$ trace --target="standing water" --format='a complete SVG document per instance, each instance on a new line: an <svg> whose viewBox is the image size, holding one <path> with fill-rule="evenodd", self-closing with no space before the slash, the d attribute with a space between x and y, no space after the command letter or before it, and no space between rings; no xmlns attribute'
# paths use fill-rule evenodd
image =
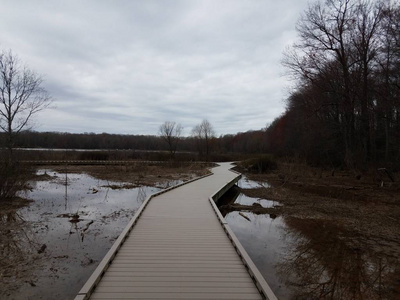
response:
<svg viewBox="0 0 400 300"><path fill-rule="evenodd" d="M2 239L0 243L0 299L73 299L146 197L160 189L156 188L100 180L85 174L67 174L42 169L37 175L43 179L37 180L32 189L25 196L33 201L30 205L19 210L0 212L0 227ZM253 213L248 210L228 212L225 217L228 223L272 289L279 299L349 299L356 294L363 299L396 299L400 282L398 274L400 269L395 253L378 252L373 249L362 251L365 240L361 237L345 231L338 225L317 219L300 219ZM281 204L268 199L252 198L240 193L231 199L238 204L252 206L256 203L263 207L273 208ZM262 187L267 188L268 184L262 184L243 178L238 183L242 189Z"/></svg>
<svg viewBox="0 0 400 300"><path fill-rule="evenodd" d="M281 205L276 202L263 199L248 197L242 193L237 193L231 198L231 202L243 205L248 205L248 209L228 212L225 217L228 223L271 288L279 299L319 299L323 298L336 299L399 299L400 291L399 262L396 258L395 249L391 252L377 251L365 245L367 241L364 237L345 230L340 225L322 219L314 218L277 217L273 214L256 214L251 211L254 203L260 204L264 207L273 207ZM244 177L237 183L243 189L269 187L265 183L261 185ZM224 198L224 203L230 201Z"/></svg>
<svg viewBox="0 0 400 300"><path fill-rule="evenodd" d="M37 176L42 179L32 183L33 187L24 197L33 201L30 205L15 212L13 216L2 216L2 220L13 221L12 233L12 240L8 241L7 247L12 249L2 249L3 254L7 253L7 257L0 257L9 260L6 271L2 271L2 276L0 298L19 299L73 299L122 231L146 197L161 189L147 186L137 186L97 179L86 174L65 174L48 170L39 170Z"/></svg>
<svg viewBox="0 0 400 300"><path fill-rule="evenodd" d="M279 299L290 299L291 295L290 288L280 280L277 269L275 267L280 261L285 250L286 240L286 226L283 218L272 216L268 214L255 214L249 211L231 211L224 216L229 225L271 288ZM249 197L240 192L230 194L230 199L223 198L224 204L228 202L249 206L251 206L255 203L259 204L263 207L270 208L281 205L278 202L265 199ZM238 186L242 189L247 189L263 187L268 187L270 186L266 183L252 181L244 176L238 181Z"/></svg>

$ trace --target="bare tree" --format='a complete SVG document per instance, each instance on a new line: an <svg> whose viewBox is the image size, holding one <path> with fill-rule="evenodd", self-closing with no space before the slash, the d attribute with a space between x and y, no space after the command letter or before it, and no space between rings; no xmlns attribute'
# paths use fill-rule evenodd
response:
<svg viewBox="0 0 400 300"><path fill-rule="evenodd" d="M192 130L192 136L196 138L197 140L197 144L199 152L200 156L201 155L205 152L206 157L208 157L210 152L211 146L211 141L215 136L215 132L212 125L211 124L208 120L204 119L201 123L195 126Z"/></svg>
<svg viewBox="0 0 400 300"><path fill-rule="evenodd" d="M376 95L374 95L374 84L373 72L377 65L376 60L381 47L380 37L382 33L380 27L384 5L384 0L328 0L312 3L302 16L296 27L299 34L299 42L286 52L283 63L296 79L300 79L299 86L310 85L324 92L326 96L320 98L317 108L327 104L323 100L328 100L337 111L340 128L339 133L342 139L344 159L348 166L366 167L368 162L375 157L375 151L373 130L376 126L373 114L375 109ZM333 79L332 74L336 74Z"/></svg>
<svg viewBox="0 0 400 300"><path fill-rule="evenodd" d="M352 33L352 45L354 45L355 53L357 60L357 69L360 80L359 86L357 94L358 104L360 107L360 125L359 136L363 155L362 159L364 164L370 159L375 157L374 137L372 128L375 127L375 119L373 115L375 108L374 100L376 100L374 93L374 85L373 70L376 65L377 54L381 47L381 36L385 33L380 30L381 26L384 3L380 1L375 2L363 0L359 2L356 8L356 13L355 28Z"/></svg>
<svg viewBox="0 0 400 300"><path fill-rule="evenodd" d="M31 70L23 66L19 63L18 59L11 51L7 52L3 51L0 55L0 128L6 135L6 144L11 158L14 145L15 136L23 130L28 128L33 115L49 106L51 102L51 98L42 86L43 81L41 77Z"/></svg>
<svg viewBox="0 0 400 300"><path fill-rule="evenodd" d="M354 1L348 0L327 0L324 4L317 2L311 5L305 12L297 25L297 30L300 37L300 43L294 45L291 52L286 52L283 64L303 81L313 84L318 76L325 71L327 65L334 61L340 66L341 72L342 88L336 92L341 98L339 102L340 109L343 113L343 138L345 149L346 160L348 164L353 164L354 141L355 137L354 128L354 102L352 96L351 70L355 62L352 52L351 41L351 34L355 25L352 18L355 14L355 8Z"/></svg>
<svg viewBox="0 0 400 300"><path fill-rule="evenodd" d="M397 133L400 127L400 35L400 7L399 3L392 3L388 2L382 11L382 20L381 24L382 32L380 36L381 40L381 47L377 57L378 66L375 75L377 79L377 90L379 97L377 97L377 105L376 109L377 115L377 139L384 140L384 148L383 155L386 160L396 157L400 157L399 145L398 140Z"/></svg>
<svg viewBox="0 0 400 300"><path fill-rule="evenodd" d="M183 127L181 125L174 122L166 121L160 126L159 131L160 136L167 142L171 156L172 157L174 157L177 147L182 131Z"/></svg>

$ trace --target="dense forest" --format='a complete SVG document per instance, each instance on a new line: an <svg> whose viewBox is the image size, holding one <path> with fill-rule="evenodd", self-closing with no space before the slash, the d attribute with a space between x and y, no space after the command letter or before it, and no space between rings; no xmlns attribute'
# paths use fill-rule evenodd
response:
<svg viewBox="0 0 400 300"><path fill-rule="evenodd" d="M399 165L400 155L400 8L397 1L328 0L310 5L301 17L297 25L299 41L285 52L283 63L294 80L296 87L287 101L287 111L274 121L267 131L271 152L292 155L296 154L305 157L308 161L321 164L345 165L352 168L365 169L375 164Z"/></svg>

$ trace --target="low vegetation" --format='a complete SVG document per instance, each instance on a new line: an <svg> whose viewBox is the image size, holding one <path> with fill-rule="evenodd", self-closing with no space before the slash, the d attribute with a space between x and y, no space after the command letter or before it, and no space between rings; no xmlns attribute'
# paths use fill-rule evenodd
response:
<svg viewBox="0 0 400 300"><path fill-rule="evenodd" d="M277 166L277 163L273 156L269 155L263 155L261 156L245 160L241 162L240 161L240 166L246 170L246 171L254 173L266 173L273 170L276 170Z"/></svg>
<svg viewBox="0 0 400 300"><path fill-rule="evenodd" d="M22 165L16 162L8 160L0 160L0 202L7 201L11 201L17 198L18 192L23 190L27 188L27 181L31 175L31 168L27 165Z"/></svg>

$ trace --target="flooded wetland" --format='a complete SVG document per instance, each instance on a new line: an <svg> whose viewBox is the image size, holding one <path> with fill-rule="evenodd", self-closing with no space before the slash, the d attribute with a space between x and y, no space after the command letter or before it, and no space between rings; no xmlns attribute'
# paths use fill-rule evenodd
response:
<svg viewBox="0 0 400 300"><path fill-rule="evenodd" d="M361 178L344 172L321 171L303 166L294 167L291 165L289 170L282 166L276 171L261 175L255 174L247 174L252 180L244 178L245 183L239 190L229 203L223 203L221 209L231 227L279 299L400 299L400 190L398 184L382 178L365 175Z"/></svg>
<svg viewBox="0 0 400 300"><path fill-rule="evenodd" d="M219 208L230 226L268 283L279 299L397 299L400 295L400 259L398 200L395 196L385 205L346 198L340 201L333 190L325 189L325 198L316 197L316 191L299 192L294 179L287 180L282 186L281 178L272 175L261 177L248 174L219 201ZM38 169L35 178L30 184L30 189L20 196L25 199L15 203L15 207L8 207L1 210L0 299L73 299L146 197L162 189L205 173L204 169L198 168L157 172L153 169L129 170L124 167L98 166L94 167L70 166L66 168L58 166Z"/></svg>
<svg viewBox="0 0 400 300"><path fill-rule="evenodd" d="M203 166L194 166L182 168L160 168L155 174L153 166L138 167L136 170L128 169L133 167L117 166L68 166L67 168L56 166L37 170L35 178L30 183L30 188L19 196L25 200L19 199L13 206L1 207L0 214L1 229L0 254L0 299L73 299L145 199L153 193L206 173ZM120 181L123 177L130 181Z"/></svg>

